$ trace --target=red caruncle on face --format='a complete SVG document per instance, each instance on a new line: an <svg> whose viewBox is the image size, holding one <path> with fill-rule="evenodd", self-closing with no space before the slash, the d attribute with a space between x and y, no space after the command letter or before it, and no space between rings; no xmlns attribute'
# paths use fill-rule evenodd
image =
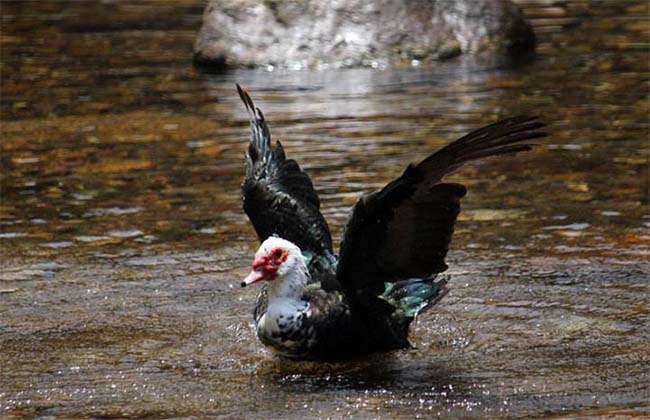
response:
<svg viewBox="0 0 650 420"><path fill-rule="evenodd" d="M269 257L270 261L277 266L281 264L286 260L288 256L288 252L286 249L279 247L273 247L267 254Z"/></svg>
<svg viewBox="0 0 650 420"><path fill-rule="evenodd" d="M288 251L280 247L275 247L268 251L266 254L259 257L253 262L253 270L263 270L268 273L276 273L279 265L280 265L287 259L288 255Z"/></svg>
<svg viewBox="0 0 650 420"><path fill-rule="evenodd" d="M258 256L252 263L252 270L248 277L242 282L242 286L244 286L256 283L262 280L270 281L274 280L277 276L278 267L288 258L288 251L281 247L273 247L266 253Z"/></svg>

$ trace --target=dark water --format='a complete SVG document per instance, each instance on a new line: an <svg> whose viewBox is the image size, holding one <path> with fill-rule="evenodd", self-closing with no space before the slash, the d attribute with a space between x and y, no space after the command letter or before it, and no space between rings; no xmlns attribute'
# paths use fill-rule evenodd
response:
<svg viewBox="0 0 650 420"><path fill-rule="evenodd" d="M462 59L431 68L302 72L235 71L226 75L204 75L191 68L191 48L202 10L201 0L119 2L1 2L1 131L0 416L121 417L380 418L594 416L650 416L650 362L649 61L650 12L647 1L521 1L540 38L539 54L532 62L488 64ZM257 244L240 206L239 193L247 134L246 114L234 91L235 81L248 88L271 122L272 133L312 176L322 197L324 213L338 239L349 208L361 194L383 185L410 163L475 127L503 116L522 113L543 115L553 134L531 153L474 164L452 178L469 186L449 258L452 291L434 310L420 318L411 335L416 349L343 364L298 363L278 360L261 349L254 336L251 314L255 291L237 289Z"/></svg>

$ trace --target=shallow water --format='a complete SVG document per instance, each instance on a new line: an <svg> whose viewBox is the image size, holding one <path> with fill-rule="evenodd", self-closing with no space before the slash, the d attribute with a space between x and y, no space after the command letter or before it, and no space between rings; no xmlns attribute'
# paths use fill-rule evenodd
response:
<svg viewBox="0 0 650 420"><path fill-rule="evenodd" d="M182 0L171 2L2 2L2 115L0 233L3 266L0 275L0 403L1 416L122 417L177 417L208 416L267 418L365 417L400 418L429 417L650 416L650 289L649 134L648 4L644 1L560 1L547 8L522 0L541 40L537 57L526 63L487 63L463 58L427 68L301 72L236 71L223 75L202 74L191 67L191 48L202 10L202 1ZM240 208L239 192L247 134L246 114L233 88L236 81L248 89L271 123L272 133L312 176L322 198L323 210L337 240L349 208L359 196L397 177L404 166L475 127L513 113L540 114L548 122L551 135L530 153L475 164L452 176L469 187L448 260L451 292L435 309L420 318L411 333L415 349L339 364L286 362L272 357L256 342L250 316L256 290L237 288L257 245L254 234Z"/></svg>

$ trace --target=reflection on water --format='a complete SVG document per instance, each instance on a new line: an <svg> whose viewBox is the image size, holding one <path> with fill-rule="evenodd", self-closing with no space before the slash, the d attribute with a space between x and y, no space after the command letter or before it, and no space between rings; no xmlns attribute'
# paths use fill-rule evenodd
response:
<svg viewBox="0 0 650 420"><path fill-rule="evenodd" d="M202 1L150 2L2 2L2 49L0 245L3 251L0 278L0 409L6 416L242 416L277 418L376 416L403 417L504 415L519 417L573 413L579 415L642 415L648 408L650 244L648 202L648 6L646 1L602 2L561 1L552 7L539 7L534 0L521 1L540 38L539 56L527 63L477 63L465 58L432 68L298 72L237 71L224 75L202 75L190 67L191 47L200 19ZM512 114L540 114L549 122L552 135L530 154L473 165L452 177L469 187L449 258L452 290L438 308L420 319L412 332L416 349L339 364L295 363L272 358L255 342L250 313L256 291L235 288L257 244L240 206L239 191L247 133L246 114L233 89L235 81L248 88L271 122L272 133L314 178L335 237L339 237L348 209L361 194L383 185L413 161L478 125Z"/></svg>

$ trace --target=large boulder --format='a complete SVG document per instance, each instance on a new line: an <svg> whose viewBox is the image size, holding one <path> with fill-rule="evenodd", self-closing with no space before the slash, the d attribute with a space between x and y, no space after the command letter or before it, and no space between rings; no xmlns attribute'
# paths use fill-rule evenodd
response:
<svg viewBox="0 0 650 420"><path fill-rule="evenodd" d="M462 53L482 53L509 54L533 50L535 43L534 33L511 0L218 0L210 0L204 12L203 21L195 46L195 63L217 69L242 66L274 66L294 68L313 68L373 66L430 61L452 57Z"/></svg>

